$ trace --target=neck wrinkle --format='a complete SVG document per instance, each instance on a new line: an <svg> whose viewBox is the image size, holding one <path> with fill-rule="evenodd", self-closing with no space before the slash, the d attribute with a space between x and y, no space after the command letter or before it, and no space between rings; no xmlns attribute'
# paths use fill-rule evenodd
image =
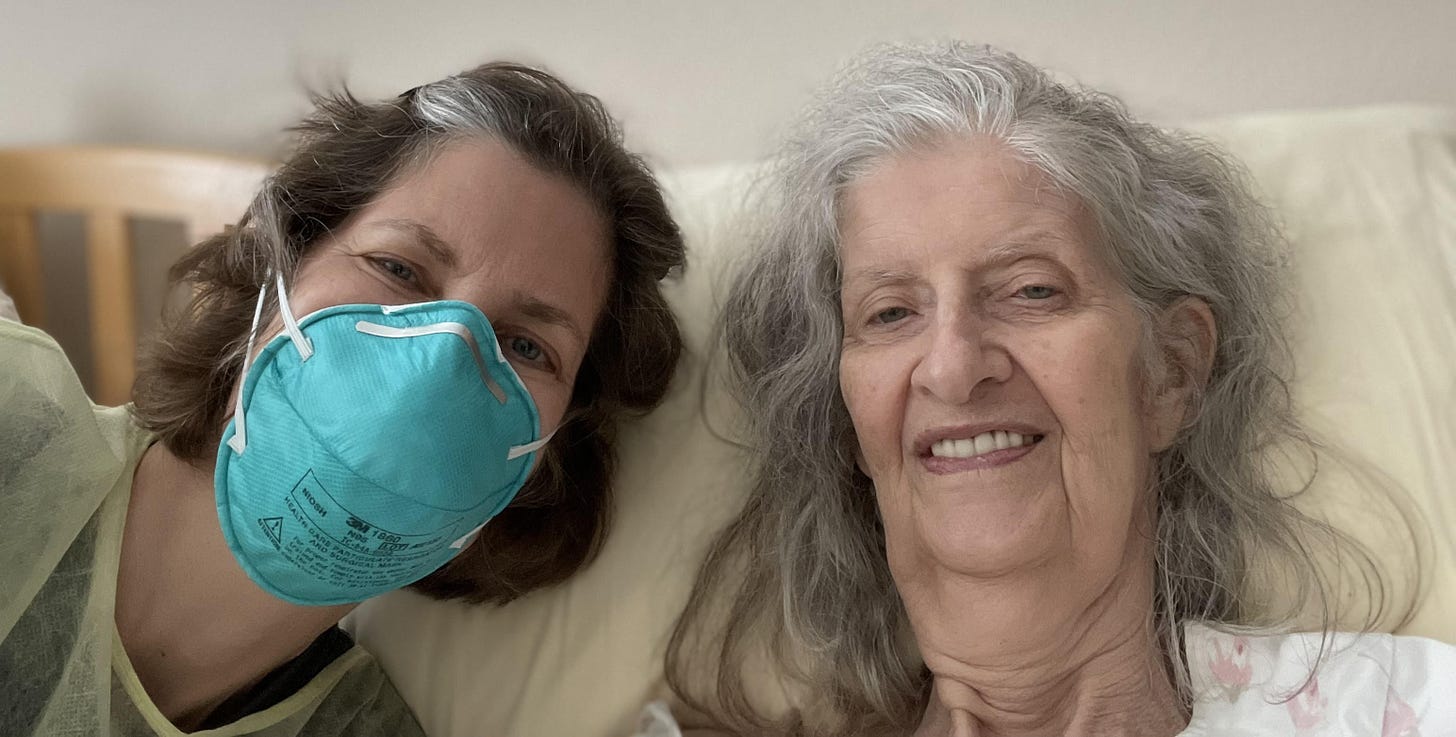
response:
<svg viewBox="0 0 1456 737"><path fill-rule="evenodd" d="M1150 550L1130 545L1120 573L1081 611L1064 618L1063 635L1029 649L988 652L983 641L968 648L949 640L939 649L918 636L924 660L935 682L925 721L934 721L932 711L944 715L967 711L977 723L976 737L1044 737L1048 735L1088 737L1127 735L1172 737L1184 729L1190 720L1175 686L1152 618L1153 566ZM956 629L963 637L978 622L960 622ZM953 583L962 595L981 596L987 591L973 592ZM975 652L976 661L955 655Z"/></svg>
<svg viewBox="0 0 1456 737"><path fill-rule="evenodd" d="M932 722L931 711L948 714L969 713L977 724L977 737L1024 737L1054 735L1112 737L1119 735L1177 735L1189 722L1149 631L1133 630L1110 646L1065 670L1036 668L1015 673L1000 669L982 670L969 667L957 674L936 673L926 720Z"/></svg>

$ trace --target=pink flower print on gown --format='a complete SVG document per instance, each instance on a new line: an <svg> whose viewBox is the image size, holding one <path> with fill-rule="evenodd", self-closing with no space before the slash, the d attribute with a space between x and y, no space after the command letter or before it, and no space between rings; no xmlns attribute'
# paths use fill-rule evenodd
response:
<svg viewBox="0 0 1456 737"><path fill-rule="evenodd" d="M1392 689L1388 689L1381 737L1420 737L1419 720L1413 709Z"/></svg>
<svg viewBox="0 0 1456 737"><path fill-rule="evenodd" d="M1247 688L1252 678L1253 667L1250 661L1250 652L1248 640L1244 637L1234 637L1230 647L1226 650L1222 641L1214 640L1213 645L1213 653L1209 663L1209 670L1214 679L1220 686L1224 695L1230 703L1234 703Z"/></svg>
<svg viewBox="0 0 1456 737"><path fill-rule="evenodd" d="M1303 689L1285 704L1292 722L1298 732L1304 732L1322 724L1327 701L1319 693L1318 677L1311 677Z"/></svg>

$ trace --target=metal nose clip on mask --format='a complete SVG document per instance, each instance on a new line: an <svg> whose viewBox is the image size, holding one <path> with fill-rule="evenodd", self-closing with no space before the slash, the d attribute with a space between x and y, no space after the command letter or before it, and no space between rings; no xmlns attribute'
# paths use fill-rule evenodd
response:
<svg viewBox="0 0 1456 737"><path fill-rule="evenodd" d="M221 437L215 476L216 504L226 542L253 582L282 600L305 605L351 604L415 582L450 560L522 488L538 451L550 438L541 436L537 409L526 388L502 354L489 319L468 302L442 301L399 306L357 304L329 307L295 321L280 274L275 278L284 330L245 366L235 414ZM261 290L247 349L250 357L267 288Z"/></svg>

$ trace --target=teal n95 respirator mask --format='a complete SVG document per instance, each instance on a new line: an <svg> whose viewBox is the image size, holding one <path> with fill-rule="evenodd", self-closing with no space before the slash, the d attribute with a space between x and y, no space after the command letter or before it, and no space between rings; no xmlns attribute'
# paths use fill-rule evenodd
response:
<svg viewBox="0 0 1456 737"><path fill-rule="evenodd" d="M222 433L215 474L216 504L226 542L249 577L270 594L299 605L328 605L358 602L418 581L448 561L522 488L542 444L537 408L521 380L503 356L492 326L480 310L465 302L443 301L397 306L354 304L331 307L294 319L280 274L275 281L284 330L245 365L234 417ZM247 348L250 357L267 286L260 295Z"/></svg>

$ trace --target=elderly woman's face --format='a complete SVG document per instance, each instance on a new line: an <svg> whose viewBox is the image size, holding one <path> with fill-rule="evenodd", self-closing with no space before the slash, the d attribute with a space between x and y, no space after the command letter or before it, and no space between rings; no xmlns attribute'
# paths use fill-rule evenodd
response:
<svg viewBox="0 0 1456 737"><path fill-rule="evenodd" d="M1047 596L1092 597L1124 566L1137 538L1152 453L1170 441L1169 418L1156 415L1145 402L1141 321L1131 299L1095 247L1092 222L1076 201L1060 194L1047 177L987 140L951 143L887 160L846 191L841 225L844 335L840 382L859 442L860 466L875 483L893 574L912 611L917 596L930 596L947 574L991 581L1030 573Z"/></svg>
<svg viewBox="0 0 1456 737"><path fill-rule="evenodd" d="M536 402L543 431L552 431L563 417L594 326L604 304L610 277L610 248L606 222L592 202L569 181L537 169L505 145L488 139L451 143L417 169L408 172L303 259L290 296L295 313L300 316L328 306L350 303L400 304L447 298L472 303L486 315L498 335L502 350Z"/></svg>

